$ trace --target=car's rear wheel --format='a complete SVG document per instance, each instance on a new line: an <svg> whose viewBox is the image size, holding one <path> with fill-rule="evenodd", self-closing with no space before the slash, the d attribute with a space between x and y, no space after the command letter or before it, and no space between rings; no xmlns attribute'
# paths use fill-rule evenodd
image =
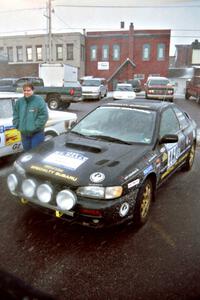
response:
<svg viewBox="0 0 200 300"><path fill-rule="evenodd" d="M52 131L48 131L50 132L45 132L45 141L49 140L58 135L54 132Z"/></svg>
<svg viewBox="0 0 200 300"><path fill-rule="evenodd" d="M185 99L188 100L189 100L190 96L187 92L187 90L185 94Z"/></svg>
<svg viewBox="0 0 200 300"><path fill-rule="evenodd" d="M153 198L153 186L152 181L148 177L140 189L136 200L136 204L134 213L134 217L133 220L136 226L141 226L146 223L146 222L148 218L151 205Z"/></svg>
<svg viewBox="0 0 200 300"><path fill-rule="evenodd" d="M59 108L61 104L60 103L60 98L56 95L51 95L47 97L49 98L47 100L48 104L48 107L52 110L58 110L58 108Z"/></svg>
<svg viewBox="0 0 200 300"><path fill-rule="evenodd" d="M194 162L195 154L195 150L196 146L195 143L193 143L188 155L185 163L183 166L182 170L184 171L188 171L191 170L192 167Z"/></svg>

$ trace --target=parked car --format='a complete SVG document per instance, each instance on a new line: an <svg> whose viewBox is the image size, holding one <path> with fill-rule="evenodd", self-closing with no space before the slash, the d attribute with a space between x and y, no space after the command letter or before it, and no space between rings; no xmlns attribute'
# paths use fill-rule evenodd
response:
<svg viewBox="0 0 200 300"><path fill-rule="evenodd" d="M12 93L0 92L0 108L1 106L0 113L0 158L9 155L22 151L23 149L20 132L12 126L13 107L14 103L22 95L18 93ZM63 133L67 131L71 126L71 124L77 120L77 115L73 113L54 111L49 110L49 118L46 124L45 129L45 139L47 140L53 137Z"/></svg>
<svg viewBox="0 0 200 300"><path fill-rule="evenodd" d="M189 116L174 104L170 102L145 100L126 100L108 103L98 107L81 120L68 132L44 143L23 155L14 164L14 169L7 179L8 188L13 195L23 203L27 203L66 220L95 228L131 221L140 226L147 221L152 201L155 197L156 191L177 169L190 170L193 164L195 153L197 131L196 124Z"/></svg>
<svg viewBox="0 0 200 300"><path fill-rule="evenodd" d="M131 79L133 80L128 80L128 83L131 83L134 91L135 92L137 93L142 91L142 84L140 80L138 79Z"/></svg>
<svg viewBox="0 0 200 300"><path fill-rule="evenodd" d="M145 95L146 99L151 99L168 100L172 102L173 102L174 94L174 88L169 79L165 77L149 77L146 83L145 84Z"/></svg>
<svg viewBox="0 0 200 300"><path fill-rule="evenodd" d="M189 80L186 82L185 96L185 99L188 100L191 98L189 97L194 97L196 99L197 103L200 103L200 76L195 76L193 77Z"/></svg>
<svg viewBox="0 0 200 300"><path fill-rule="evenodd" d="M15 92L16 90L16 81L19 79L17 78L0 78L0 92Z"/></svg>
<svg viewBox="0 0 200 300"><path fill-rule="evenodd" d="M114 100L131 99L135 99L136 97L136 95L131 84L127 83L118 83L116 86L116 88L114 92L113 93L113 98Z"/></svg>
<svg viewBox="0 0 200 300"><path fill-rule="evenodd" d="M48 105L48 107L52 110L57 110L64 107L64 108L68 108L69 107L71 103L76 103L82 101L82 90L81 86L79 82L65 82L62 87L52 86L44 86L44 83L42 78L36 77L22 77L16 82L17 86L17 90L18 92L22 92L22 88L25 83L29 82L33 84L34 88L36 94L43 96Z"/></svg>
<svg viewBox="0 0 200 300"><path fill-rule="evenodd" d="M100 99L107 96L108 87L107 89L107 86L106 81L104 78L86 77L84 79L84 76L81 80L82 90L82 95L83 99L95 99L102 100Z"/></svg>

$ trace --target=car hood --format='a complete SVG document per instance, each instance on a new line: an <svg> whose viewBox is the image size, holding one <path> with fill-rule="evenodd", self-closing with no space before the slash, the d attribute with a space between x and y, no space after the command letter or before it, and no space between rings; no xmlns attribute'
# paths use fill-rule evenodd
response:
<svg viewBox="0 0 200 300"><path fill-rule="evenodd" d="M21 163L24 161L23 166L27 173L36 174L46 179L50 177L56 180L70 183L75 186L92 184L113 185L123 184L127 176L137 168L141 168L141 161L144 165L147 152L151 150L151 146L147 145L129 145L103 141L79 137L75 137L70 133L57 137L42 144L35 150L23 155L20 159ZM103 181L100 181L92 175L100 171L100 177Z"/></svg>

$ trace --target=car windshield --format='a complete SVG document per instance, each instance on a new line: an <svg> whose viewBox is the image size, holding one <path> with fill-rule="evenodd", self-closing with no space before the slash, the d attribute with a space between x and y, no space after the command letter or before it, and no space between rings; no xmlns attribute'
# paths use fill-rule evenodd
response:
<svg viewBox="0 0 200 300"><path fill-rule="evenodd" d="M133 91L133 90L132 86L124 85L120 85L119 87L119 84L116 88L116 91Z"/></svg>
<svg viewBox="0 0 200 300"><path fill-rule="evenodd" d="M98 80L84 80L82 84L82 86L100 86L101 82Z"/></svg>
<svg viewBox="0 0 200 300"><path fill-rule="evenodd" d="M76 125L71 131L71 132L85 136L109 141L114 141L116 138L116 142L133 143L140 143L149 144L152 142L153 134L155 126L156 112L148 110L132 108L118 107L100 107L95 110L89 114Z"/></svg>
<svg viewBox="0 0 200 300"><path fill-rule="evenodd" d="M0 114L0 119L7 118L8 118L12 117L13 113L12 100L10 99L0 99L0 107L1 105Z"/></svg>
<svg viewBox="0 0 200 300"><path fill-rule="evenodd" d="M154 80L155 79L151 80L150 79L149 84L150 86L161 85L165 86L165 85L169 84L169 80L165 79L161 79L161 80L156 79Z"/></svg>

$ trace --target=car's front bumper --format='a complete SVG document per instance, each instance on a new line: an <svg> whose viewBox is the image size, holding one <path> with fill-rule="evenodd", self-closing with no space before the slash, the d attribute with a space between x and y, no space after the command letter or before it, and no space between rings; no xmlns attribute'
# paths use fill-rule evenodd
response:
<svg viewBox="0 0 200 300"><path fill-rule="evenodd" d="M65 219L66 221L79 224L86 226L97 228L107 227L125 222L133 218L133 216L138 190L134 190L119 198L111 200L89 199L91 198L78 197L77 203L71 210L67 211L61 210L57 205L55 201L52 201L52 203L44 203L40 202L37 198L32 198L30 199L24 198L23 194L19 191L15 192L14 194L17 200L24 204L28 204L36 207L40 209L45 213L47 213L59 218ZM123 207L127 209L127 213L122 216Z"/></svg>

